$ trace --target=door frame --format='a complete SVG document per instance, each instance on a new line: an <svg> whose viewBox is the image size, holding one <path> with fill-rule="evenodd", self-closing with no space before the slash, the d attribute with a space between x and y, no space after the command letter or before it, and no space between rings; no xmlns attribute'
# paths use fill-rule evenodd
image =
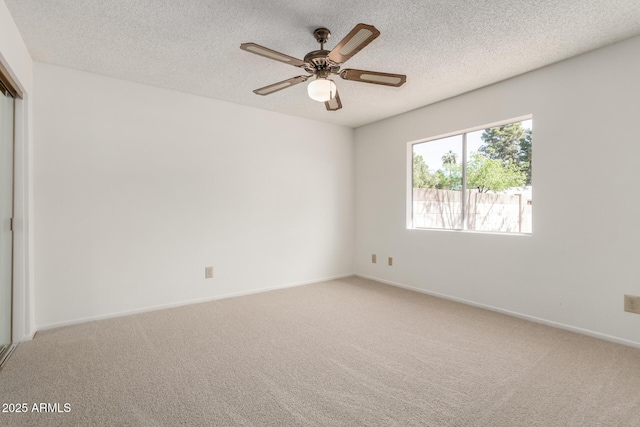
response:
<svg viewBox="0 0 640 427"><path fill-rule="evenodd" d="M17 191L17 184L20 174L24 175L20 185L27 181L26 171L17 161L19 157L24 161L27 153L22 146L18 155L18 141L23 145L28 141L24 137L24 132L19 131L18 126L26 124L26 106L23 92L11 75L0 55L0 82L3 92L7 92L13 99L13 180L11 233L12 243L11 258L11 322L10 343L0 354L0 367L4 363L14 350L18 342L24 340L24 330L25 322L16 322L18 315L22 317L31 312L31 307L25 307L26 300L24 296L26 288L26 283L21 277L20 284L25 288L17 292L16 267L24 268L24 264L28 264L28 257L20 257L19 262L16 258L16 247L18 243L23 247L26 242L26 224L20 226L20 231L16 234L17 203L24 203L26 187L21 190L21 195ZM24 209L20 209L21 222L27 223L24 219ZM19 293L22 297L20 302L16 299ZM21 326L22 330L18 330L16 326Z"/></svg>
<svg viewBox="0 0 640 427"><path fill-rule="evenodd" d="M14 310L14 242L13 232L14 228L15 204L15 128L16 122L15 118L16 108L16 103L15 101L17 93L11 86L0 71L0 93L1 95L12 99L12 116L11 143L12 147L11 152L12 173L11 180L11 209L10 230L11 236L10 265L10 289L9 296L10 300L9 337L9 341L4 348L0 347L0 368L4 362L15 348L13 328Z"/></svg>

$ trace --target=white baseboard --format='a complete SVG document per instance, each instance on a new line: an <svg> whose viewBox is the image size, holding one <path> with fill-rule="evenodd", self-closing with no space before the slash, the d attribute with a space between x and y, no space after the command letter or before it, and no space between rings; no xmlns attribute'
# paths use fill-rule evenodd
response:
<svg viewBox="0 0 640 427"><path fill-rule="evenodd" d="M39 326L37 330L41 331L93 321L119 317L188 305L248 295L306 285L355 276L428 295L449 300L519 318L541 324L624 345L640 349L640 342L633 341L561 323L540 318L460 298L407 285L400 283L358 273L335 276L257 289L177 302L158 305L88 317L53 323ZM30 336L26 341L34 337Z"/></svg>
<svg viewBox="0 0 640 427"><path fill-rule="evenodd" d="M111 313L74 319L60 322L56 322L38 326L38 331L42 331L67 326L93 321L119 317L137 314L159 310L194 304L230 298L265 292L317 283L345 278L355 276L352 273L347 274L282 285L257 289L201 298L151 306Z"/></svg>
<svg viewBox="0 0 640 427"><path fill-rule="evenodd" d="M496 307L484 304L477 303L472 301L422 289L395 282L366 275L356 273L355 276L375 281L397 287L432 296L449 300L484 309L515 317L537 323L565 330L592 337L636 348L640 348L640 343L622 338L601 333L561 323L540 318Z"/></svg>

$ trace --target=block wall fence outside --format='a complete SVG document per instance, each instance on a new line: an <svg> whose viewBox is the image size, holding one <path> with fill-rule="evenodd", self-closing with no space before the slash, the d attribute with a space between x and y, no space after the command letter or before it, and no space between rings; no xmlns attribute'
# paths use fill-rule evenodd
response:
<svg viewBox="0 0 640 427"><path fill-rule="evenodd" d="M531 233L532 201L522 194L505 194L481 193L469 189L466 194L465 214L469 231L509 232L514 233ZM412 208L413 228L434 228L457 229L461 227L460 220L462 212L462 191L421 188L413 188L413 198Z"/></svg>

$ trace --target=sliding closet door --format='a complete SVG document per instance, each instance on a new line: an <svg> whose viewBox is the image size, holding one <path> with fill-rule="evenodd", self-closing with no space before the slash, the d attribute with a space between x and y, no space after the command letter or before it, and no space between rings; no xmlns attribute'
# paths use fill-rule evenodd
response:
<svg viewBox="0 0 640 427"><path fill-rule="evenodd" d="M14 137L14 99L0 82L0 360L2 360L3 353L7 351L12 341L11 333L12 329L12 249L13 245L12 232L13 200L13 159Z"/></svg>

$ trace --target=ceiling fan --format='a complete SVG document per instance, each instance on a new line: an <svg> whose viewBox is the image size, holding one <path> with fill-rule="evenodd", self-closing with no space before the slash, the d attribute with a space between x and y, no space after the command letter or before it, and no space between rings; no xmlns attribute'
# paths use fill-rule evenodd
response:
<svg viewBox="0 0 640 427"><path fill-rule="evenodd" d="M353 69L346 69L340 70L341 65L365 47L381 34L374 26L359 23L355 26L347 36L330 51L324 49L324 45L332 35L327 28L318 28L313 33L320 46L320 50L315 50L305 54L304 61L264 47L254 43L242 43L240 48L251 53L292 65L303 69L310 75L301 75L254 90L253 92L259 95L268 95L278 91L306 81L314 77L316 78L308 85L308 93L311 98L320 102L324 102L327 110L334 111L341 109L342 105L335 83L329 77L333 75L339 75L342 79L367 83L398 87L406 82L406 75Z"/></svg>

